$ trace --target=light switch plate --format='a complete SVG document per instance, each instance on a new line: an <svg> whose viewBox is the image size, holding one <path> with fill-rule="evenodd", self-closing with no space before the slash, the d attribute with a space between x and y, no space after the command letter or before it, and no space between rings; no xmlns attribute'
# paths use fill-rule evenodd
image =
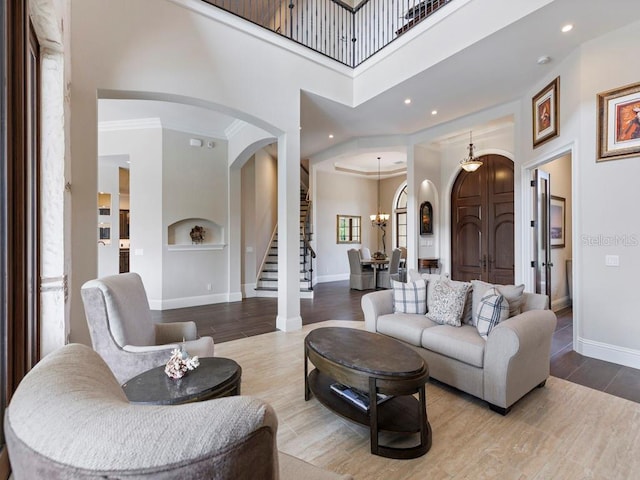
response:
<svg viewBox="0 0 640 480"><path fill-rule="evenodd" d="M617 255L606 255L605 258L605 265L608 266L619 266L619 256Z"/></svg>

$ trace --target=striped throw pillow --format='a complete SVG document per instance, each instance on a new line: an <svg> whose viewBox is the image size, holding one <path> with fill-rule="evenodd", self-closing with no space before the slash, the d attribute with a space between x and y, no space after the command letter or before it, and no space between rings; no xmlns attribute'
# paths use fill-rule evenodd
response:
<svg viewBox="0 0 640 480"><path fill-rule="evenodd" d="M476 326L479 333L486 340L492 329L502 321L509 318L509 305L507 300L503 295L498 292L497 288L491 286L482 297L478 306L477 313L477 321Z"/></svg>
<svg viewBox="0 0 640 480"><path fill-rule="evenodd" d="M395 312L399 313L426 314L426 281L421 279L416 281L405 283L392 280L394 307Z"/></svg>

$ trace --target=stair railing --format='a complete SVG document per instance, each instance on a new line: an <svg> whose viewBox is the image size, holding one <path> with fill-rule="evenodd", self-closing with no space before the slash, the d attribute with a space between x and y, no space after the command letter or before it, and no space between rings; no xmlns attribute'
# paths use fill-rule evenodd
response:
<svg viewBox="0 0 640 480"><path fill-rule="evenodd" d="M308 282L308 289L313 291L313 261L316 257L316 254L310 243L311 225L310 217L311 207L311 202L308 198L309 196L307 191L307 209L302 224L303 257L303 264L305 272L305 278ZM308 257L309 269L306 268Z"/></svg>
<svg viewBox="0 0 640 480"><path fill-rule="evenodd" d="M348 66L354 68L395 40L412 27L453 0L364 0L353 6L341 0L321 0L309 1L289 0L285 3L281 0L201 0L265 28Z"/></svg>

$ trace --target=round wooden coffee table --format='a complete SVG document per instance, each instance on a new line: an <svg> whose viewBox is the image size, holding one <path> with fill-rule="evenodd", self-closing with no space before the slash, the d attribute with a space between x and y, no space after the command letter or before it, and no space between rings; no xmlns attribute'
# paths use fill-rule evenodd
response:
<svg viewBox="0 0 640 480"><path fill-rule="evenodd" d="M427 418L425 385L429 377L427 364L422 357L408 347L393 339L376 333L341 327L324 327L310 332L305 339L305 400L309 400L312 392L322 404L339 415L357 423L370 427L371 443L371 453L385 457L402 459L420 457L430 449L432 440L431 428ZM394 396L380 404L372 401L368 412L355 406L331 390L331 385L336 382L368 393L369 399L376 398L378 392ZM409 436L419 436L416 444L405 448L379 445L379 432L389 432ZM308 360L317 368L308 372ZM418 400L414 395L418 392Z"/></svg>
<svg viewBox="0 0 640 480"><path fill-rule="evenodd" d="M170 379L164 371L165 365L154 368L142 373L126 382L122 387L127 397L131 403L153 405L174 405L206 400L234 395L240 395L241 368L234 360L220 357L207 357L199 359L200 365L181 379Z"/></svg>

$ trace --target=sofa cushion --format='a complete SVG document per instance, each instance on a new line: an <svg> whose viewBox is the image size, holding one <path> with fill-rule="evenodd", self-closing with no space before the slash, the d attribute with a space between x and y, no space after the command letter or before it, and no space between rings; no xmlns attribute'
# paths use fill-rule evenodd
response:
<svg viewBox="0 0 640 480"><path fill-rule="evenodd" d="M463 325L460 327L456 327L448 325L437 325L437 326L423 330L421 341L422 347L445 356L453 358L470 365L481 368L483 367L484 351L486 342L478 333L475 327L470 325Z"/></svg>
<svg viewBox="0 0 640 480"><path fill-rule="evenodd" d="M500 294L496 288L492 287L486 291L485 295L482 297L478 306L476 327L480 336L486 339L493 328L500 322L509 318L509 306L508 302L504 296Z"/></svg>
<svg viewBox="0 0 640 480"><path fill-rule="evenodd" d="M431 321L423 315L397 313L378 316L377 327L378 332L408 343L415 346L421 346L421 342L422 334L425 329L437 326L437 324Z"/></svg>
<svg viewBox="0 0 640 480"><path fill-rule="evenodd" d="M405 283L392 280L393 293L394 311L399 313L420 314L426 313L426 282L421 279L414 282Z"/></svg>
<svg viewBox="0 0 640 480"><path fill-rule="evenodd" d="M521 307L523 299L524 284L518 285L495 285L478 280L471 280L473 290L472 299L473 324L477 325L477 312L481 299L489 288L496 287L499 293L505 297L509 305L509 317L517 315L521 313Z"/></svg>
<svg viewBox="0 0 640 480"><path fill-rule="evenodd" d="M427 283L427 306L430 292L433 288L435 280L440 280L449 279L448 274L421 273L411 268L408 272L409 281L415 281L423 278ZM469 287L462 316L462 323L469 324L473 324L472 315L472 288ZM454 284L461 283L464 283L453 280L448 280Z"/></svg>
<svg viewBox="0 0 640 480"><path fill-rule="evenodd" d="M468 291L470 284L463 282L453 282L446 279L444 280L437 280L433 282L433 286L429 291L429 295L427 299L427 318L439 324L446 324L454 326L460 326Z"/></svg>

